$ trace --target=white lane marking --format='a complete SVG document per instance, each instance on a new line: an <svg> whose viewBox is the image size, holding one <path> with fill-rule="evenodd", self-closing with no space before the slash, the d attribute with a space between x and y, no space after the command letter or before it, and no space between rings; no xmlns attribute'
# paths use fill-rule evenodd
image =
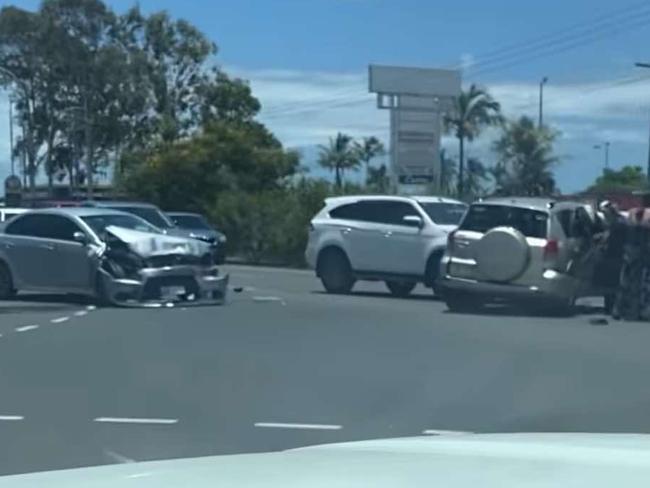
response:
<svg viewBox="0 0 650 488"><path fill-rule="evenodd" d="M106 449L104 449L104 454L108 457L112 459L114 461L121 464L128 464L135 463L135 460L134 460L114 451Z"/></svg>
<svg viewBox="0 0 650 488"><path fill-rule="evenodd" d="M257 422L253 425L256 427L265 428L275 428L296 429L319 430L340 430L343 428L341 425L319 424L286 423L266 422Z"/></svg>
<svg viewBox="0 0 650 488"><path fill-rule="evenodd" d="M429 429L422 431L422 434L427 435L462 435L471 434L471 432L463 431L442 430L432 429Z"/></svg>
<svg viewBox="0 0 650 488"><path fill-rule="evenodd" d="M178 419L150 418L131 418L109 417L99 417L94 419L95 422L110 423L140 424L150 424L169 425L178 423Z"/></svg>
<svg viewBox="0 0 650 488"><path fill-rule="evenodd" d="M24 416L12 415L0 415L0 421L19 421L24 419Z"/></svg>
<svg viewBox="0 0 650 488"><path fill-rule="evenodd" d="M252 298L254 302L263 303L268 303L272 302L279 303L282 305L286 305L286 301L283 298L275 296L253 296Z"/></svg>
<svg viewBox="0 0 650 488"><path fill-rule="evenodd" d="M127 478L131 479L148 477L152 476L152 473L148 472L144 472L146 473L138 473L132 474L127 476Z"/></svg>
<svg viewBox="0 0 650 488"><path fill-rule="evenodd" d="M96 310L96 306L94 305L90 305L86 307L86 310L91 311L92 311Z"/></svg>
<svg viewBox="0 0 650 488"><path fill-rule="evenodd" d="M54 319L51 320L51 324L52 323L56 324L63 323L69 320L71 318L68 316L64 316L66 317L61 317Z"/></svg>
<svg viewBox="0 0 650 488"><path fill-rule="evenodd" d="M37 329L39 328L39 325L26 325L28 326L24 326L15 328L15 331L21 333L19 332L24 332Z"/></svg>
<svg viewBox="0 0 650 488"><path fill-rule="evenodd" d="M301 269L285 268L278 268L258 266L245 266L233 264L226 265L227 270L233 273L241 274L247 273L254 274L258 272L275 273L285 273L305 275L313 275L314 271L312 270Z"/></svg>
<svg viewBox="0 0 650 488"><path fill-rule="evenodd" d="M84 310L82 310L74 313L74 316L78 317L82 317L88 314L88 311Z"/></svg>

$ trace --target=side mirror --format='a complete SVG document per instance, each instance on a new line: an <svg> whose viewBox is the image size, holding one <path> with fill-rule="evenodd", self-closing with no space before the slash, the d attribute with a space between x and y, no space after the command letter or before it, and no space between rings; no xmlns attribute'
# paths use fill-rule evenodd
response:
<svg viewBox="0 0 650 488"><path fill-rule="evenodd" d="M88 240L86 234L80 231L76 231L75 233L74 231L73 237L74 241L84 245L87 244Z"/></svg>
<svg viewBox="0 0 650 488"><path fill-rule="evenodd" d="M403 224L412 227L422 228L424 224L423 220L420 216L412 215L408 215L403 217Z"/></svg>

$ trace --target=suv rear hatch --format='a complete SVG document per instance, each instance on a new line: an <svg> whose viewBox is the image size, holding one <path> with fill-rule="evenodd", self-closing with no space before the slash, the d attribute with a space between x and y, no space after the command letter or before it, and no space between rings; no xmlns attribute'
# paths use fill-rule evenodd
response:
<svg viewBox="0 0 650 488"><path fill-rule="evenodd" d="M450 235L448 253L450 257L447 273L451 277L482 281L500 282L521 285L532 285L536 284L547 266L545 262L557 252L557 242L548 239L550 215L548 211L513 206L492 204L475 204L470 207L458 230Z"/></svg>

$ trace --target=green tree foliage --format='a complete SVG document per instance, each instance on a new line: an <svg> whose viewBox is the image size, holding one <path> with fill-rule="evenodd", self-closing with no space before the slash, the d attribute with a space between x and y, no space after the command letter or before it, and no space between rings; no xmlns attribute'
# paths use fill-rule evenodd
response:
<svg viewBox="0 0 650 488"><path fill-rule="evenodd" d="M372 136L363 138L361 141L355 141L353 146L357 159L364 163L366 172L366 183L371 184L371 168L371 164L372 160L378 157L384 156L386 153L383 143L377 138ZM381 167L372 172L373 183L374 186L382 186L382 170L385 176L386 169L384 165Z"/></svg>
<svg viewBox="0 0 650 488"><path fill-rule="evenodd" d="M588 192L625 191L644 190L648 188L648 183L647 176L640 166L631 166L627 165L618 170L605 169L602 175L597 178L593 185L589 187Z"/></svg>
<svg viewBox="0 0 650 488"><path fill-rule="evenodd" d="M338 133L335 138L330 138L328 145L322 145L318 147L320 152L318 162L323 167L335 173L335 182L337 189L342 187L344 172L347 170L357 170L360 164L359 154L355 151L352 137L346 134Z"/></svg>
<svg viewBox="0 0 650 488"><path fill-rule="evenodd" d="M184 210L202 210L213 203L215 196L225 192L256 193L282 188L286 183L287 178L295 174L299 162L297 153L284 150L279 143L264 127L256 123L237 124L219 121L208 126L204 133L198 134L189 139L170 144L164 143L154 150L127 155L138 163L125 162L127 169L119 184L130 195L154 202L167 209Z"/></svg>
<svg viewBox="0 0 650 488"><path fill-rule="evenodd" d="M518 120L508 122L504 129L502 136L494 143L494 149L498 157L498 161L496 165L491 171L496 184L498 193L508 195L533 196L541 196L553 194L556 189L553 168L559 160L553 153L553 143L558 134L546 127L538 128L531 118L522 117Z"/></svg>
<svg viewBox="0 0 650 488"><path fill-rule="evenodd" d="M454 134L459 142L459 161L457 182L458 186L458 195L463 196L465 189L465 141L471 141L479 135L485 127L500 125L503 121L500 111L500 104L492 98L486 90L476 85L472 84L468 90L464 91L455 99L453 113L444 119L446 130Z"/></svg>
<svg viewBox="0 0 650 488"><path fill-rule="evenodd" d="M26 156L27 172L32 188L39 167L44 166L50 181L67 177L71 185L84 178L92 189L93 176L116 160L138 164L139 160L127 153L152 150L193 136L208 124L226 121L251 124L260 107L246 82L232 78L214 66L213 58L217 51L216 45L187 21L172 19L165 11L144 15L137 6L119 16L100 0L44 0L35 13L10 6L0 9L0 84L10 88L17 99L18 120L25 130L25 138L17 144L17 150ZM127 168L121 163L117 171Z"/></svg>

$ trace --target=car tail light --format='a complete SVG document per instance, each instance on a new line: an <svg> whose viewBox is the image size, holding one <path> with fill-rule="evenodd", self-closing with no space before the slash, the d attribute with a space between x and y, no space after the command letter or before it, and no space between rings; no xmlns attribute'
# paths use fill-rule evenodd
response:
<svg viewBox="0 0 650 488"><path fill-rule="evenodd" d="M551 239L547 241L547 242L544 248L544 260L549 261L555 260L558 256L559 252L559 245L557 240Z"/></svg>

